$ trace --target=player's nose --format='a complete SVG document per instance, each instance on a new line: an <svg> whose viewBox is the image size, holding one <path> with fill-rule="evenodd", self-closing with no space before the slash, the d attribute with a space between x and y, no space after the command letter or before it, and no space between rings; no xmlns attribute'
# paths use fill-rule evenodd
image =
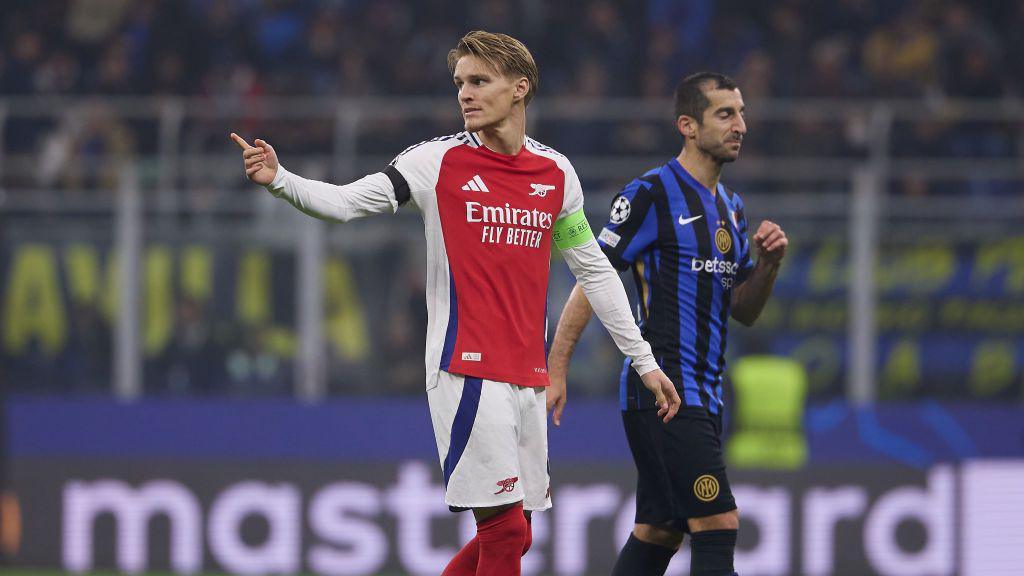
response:
<svg viewBox="0 0 1024 576"><path fill-rule="evenodd" d="M733 129L735 133L737 133L740 135L745 135L747 131L747 127L744 119L742 115L737 115L737 119Z"/></svg>

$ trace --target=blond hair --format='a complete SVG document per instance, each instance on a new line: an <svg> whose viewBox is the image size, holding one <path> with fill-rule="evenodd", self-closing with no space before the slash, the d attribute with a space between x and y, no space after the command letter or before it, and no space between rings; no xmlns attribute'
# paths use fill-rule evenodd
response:
<svg viewBox="0 0 1024 576"><path fill-rule="evenodd" d="M450 72L454 74L457 61L464 56L471 55L478 57L498 72L510 77L524 77L529 81L530 87L523 104L528 105L533 98L539 83L539 73L532 54L522 42L508 35L477 30L468 33L460 39L455 48L449 51L447 59Z"/></svg>

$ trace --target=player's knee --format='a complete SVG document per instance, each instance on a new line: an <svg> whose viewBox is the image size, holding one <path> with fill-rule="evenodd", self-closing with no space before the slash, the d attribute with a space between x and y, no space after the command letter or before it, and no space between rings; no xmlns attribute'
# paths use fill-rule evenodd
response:
<svg viewBox="0 0 1024 576"><path fill-rule="evenodd" d="M529 524L520 503L512 505L496 507L485 512L484 509L474 509L475 513L486 516L478 521L478 534L485 532L496 535L496 539L511 542L521 542L524 547L524 553L527 546L527 539L533 540Z"/></svg>
<svg viewBox="0 0 1024 576"><path fill-rule="evenodd" d="M647 524L636 524L633 533L636 538L646 543L653 544L667 548L678 549L682 542L684 534L667 526L663 526Z"/></svg>
<svg viewBox="0 0 1024 576"><path fill-rule="evenodd" d="M506 513L517 517L510 519L509 525L506 535L509 541L522 543L522 554L525 554L530 544L532 544L532 535L530 525L523 514L521 508Z"/></svg>
<svg viewBox="0 0 1024 576"><path fill-rule="evenodd" d="M515 503L511 504L507 504L491 507L479 507L471 509L478 524L487 520L490 518L499 516L506 513L513 508L519 507L520 503Z"/></svg>
<svg viewBox="0 0 1024 576"><path fill-rule="evenodd" d="M738 530L739 526L739 515L738 508L730 511L705 517L695 518L691 518L687 521L691 532L697 532L713 530Z"/></svg>

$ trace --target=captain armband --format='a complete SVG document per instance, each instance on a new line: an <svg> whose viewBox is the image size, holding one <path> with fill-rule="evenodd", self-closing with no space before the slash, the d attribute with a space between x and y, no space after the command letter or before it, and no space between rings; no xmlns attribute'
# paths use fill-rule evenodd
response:
<svg viewBox="0 0 1024 576"><path fill-rule="evenodd" d="M557 249L564 250L581 246L594 238L593 233L585 216L584 210L581 209L574 213L556 221L553 228L552 237Z"/></svg>

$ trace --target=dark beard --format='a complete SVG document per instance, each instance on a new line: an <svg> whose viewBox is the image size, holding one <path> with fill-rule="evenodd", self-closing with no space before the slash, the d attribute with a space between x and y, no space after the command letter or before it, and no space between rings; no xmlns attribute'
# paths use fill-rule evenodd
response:
<svg viewBox="0 0 1024 576"><path fill-rule="evenodd" d="M738 158L738 154L734 155L730 153L724 145L712 150L704 150L716 163L720 165L733 162Z"/></svg>

